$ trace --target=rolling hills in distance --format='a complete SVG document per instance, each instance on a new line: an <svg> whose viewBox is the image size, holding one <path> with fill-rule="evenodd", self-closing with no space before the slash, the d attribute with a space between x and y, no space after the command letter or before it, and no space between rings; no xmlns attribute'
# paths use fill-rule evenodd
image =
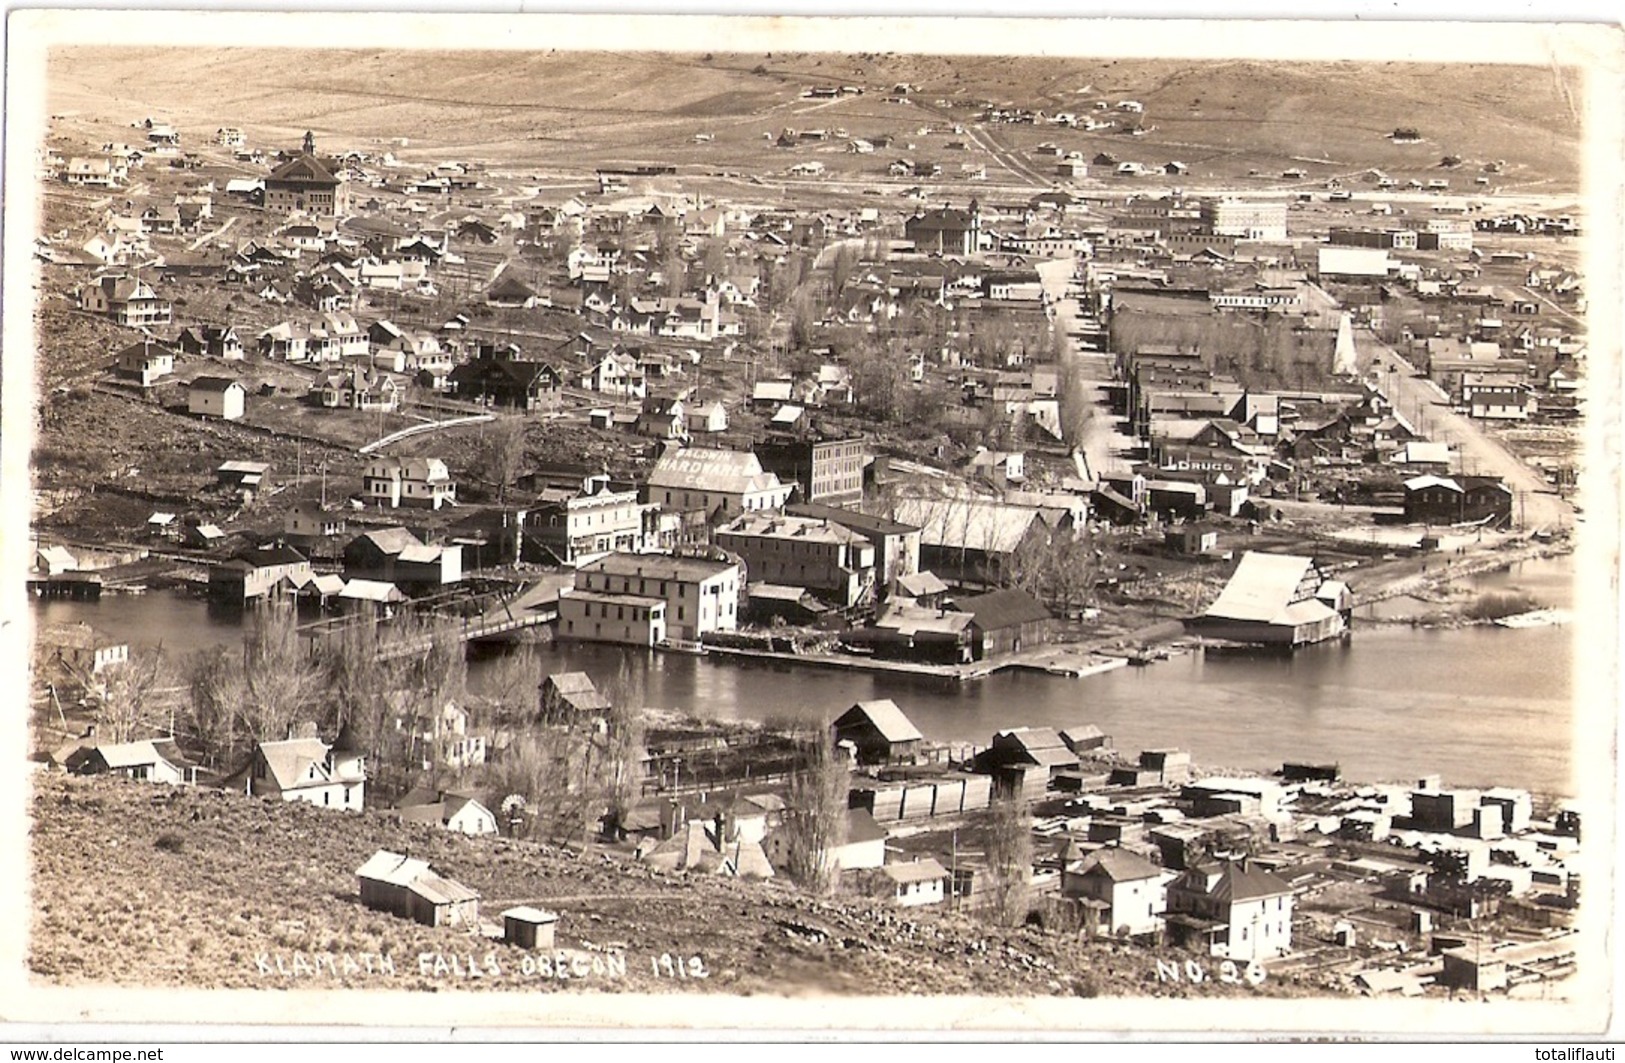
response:
<svg viewBox="0 0 1625 1063"><path fill-rule="evenodd" d="M223 125L241 126L255 143L296 145L307 128L326 146L367 147L405 139L404 159L458 153L497 164L585 167L633 160L757 168L785 166L790 153L773 150L766 135L784 128L843 128L856 138L887 133L913 141L922 156L942 150L921 128L974 121L986 104L1084 114L1098 103L1134 99L1144 105L1145 136L1091 133L1049 125L989 127L1007 149L1022 151L1048 140L1092 156L1103 149L1155 165L1179 158L1198 176L1221 178L1273 173L1293 160L1342 172L1371 167L1406 175L1438 168L1442 156L1504 163L1505 181L1531 191L1562 193L1578 189L1583 132L1574 101L1578 75L1555 69L1484 64L1320 63L802 53L679 55L651 52L515 52L70 47L52 50L47 103L52 113L117 127L151 115L175 122L195 144ZM801 93L813 85L853 85L866 91L834 100L808 100ZM1387 135L1400 126L1420 130L1423 143L1397 145ZM909 105L886 101L897 83L913 87ZM888 151L866 161L882 172Z"/></svg>

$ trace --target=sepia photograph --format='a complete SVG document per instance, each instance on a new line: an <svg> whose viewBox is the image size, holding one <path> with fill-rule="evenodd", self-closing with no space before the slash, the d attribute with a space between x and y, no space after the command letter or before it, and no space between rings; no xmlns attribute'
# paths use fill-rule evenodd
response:
<svg viewBox="0 0 1625 1063"><path fill-rule="evenodd" d="M1607 25L14 11L6 48L3 640L28 702L7 720L0 788L0 1021L309 1028L1023 1032L1091 1036L1519 1036L1605 1033L1614 1008L1619 548L1621 33Z"/></svg>

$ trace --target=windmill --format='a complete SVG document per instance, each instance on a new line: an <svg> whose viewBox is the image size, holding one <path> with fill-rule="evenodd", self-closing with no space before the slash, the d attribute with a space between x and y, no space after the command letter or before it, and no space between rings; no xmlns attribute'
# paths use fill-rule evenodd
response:
<svg viewBox="0 0 1625 1063"><path fill-rule="evenodd" d="M509 837L515 836L523 821L523 817L526 806L526 800L522 795L516 793L506 796L501 803L500 808L508 828Z"/></svg>

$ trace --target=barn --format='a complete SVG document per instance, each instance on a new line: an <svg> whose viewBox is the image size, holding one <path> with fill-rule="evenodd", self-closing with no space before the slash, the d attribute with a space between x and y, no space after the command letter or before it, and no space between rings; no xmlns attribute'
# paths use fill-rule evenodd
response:
<svg viewBox="0 0 1625 1063"><path fill-rule="evenodd" d="M858 762L863 765L898 762L910 759L923 745L923 736L892 699L880 699L856 703L833 722L837 742L851 741L856 749Z"/></svg>

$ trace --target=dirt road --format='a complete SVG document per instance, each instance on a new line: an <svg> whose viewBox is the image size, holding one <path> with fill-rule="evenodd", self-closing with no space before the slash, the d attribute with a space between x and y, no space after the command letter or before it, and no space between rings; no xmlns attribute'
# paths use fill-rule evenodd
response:
<svg viewBox="0 0 1625 1063"><path fill-rule="evenodd" d="M1082 351L1069 337L1066 350L1067 368L1078 366L1089 385L1088 392L1095 412L1085 422L1083 438L1076 443L1084 454L1091 471L1097 474L1134 448L1134 440L1121 430L1121 423L1109 413L1109 396L1105 389L1112 379L1111 355ZM1076 258L1068 256L1039 262L1036 267L1047 295L1055 310L1055 326L1069 336L1077 330L1081 314L1078 301L1066 294L1076 266ZM1063 413L1063 424L1068 422ZM1063 403L1069 400L1063 395Z"/></svg>
<svg viewBox="0 0 1625 1063"><path fill-rule="evenodd" d="M1541 473L1530 467L1479 426L1452 409L1446 396L1433 382L1419 376L1415 366L1367 330L1356 331L1356 342L1364 365L1377 365L1383 390L1417 430L1434 441L1447 443L1459 452L1459 467L1464 473L1501 476L1514 495L1513 517L1515 524L1525 529L1558 531L1575 527L1574 506L1557 495Z"/></svg>

